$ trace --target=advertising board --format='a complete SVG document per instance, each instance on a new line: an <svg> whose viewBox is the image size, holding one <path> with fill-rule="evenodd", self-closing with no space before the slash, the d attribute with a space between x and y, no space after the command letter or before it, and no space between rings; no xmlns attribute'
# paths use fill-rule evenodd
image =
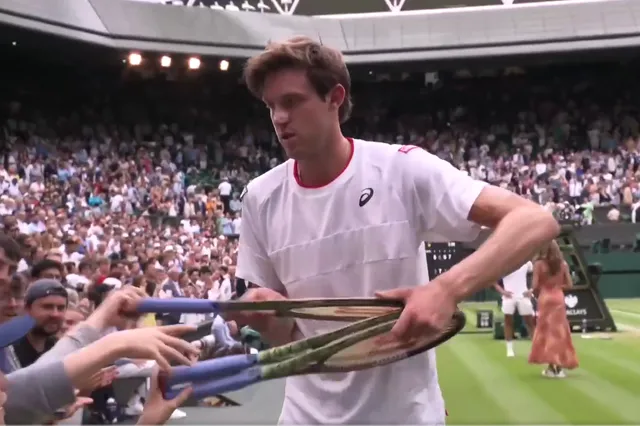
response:
<svg viewBox="0 0 640 426"><path fill-rule="evenodd" d="M581 271L572 270L572 276L584 277L574 287L565 291L564 302L568 321L572 331L582 331L584 326L589 331L616 331L615 324L598 289L597 283L598 279L585 268ZM447 243L425 243L426 257L430 279L433 280L469 255L470 251L464 248L463 244L454 242ZM574 268L581 267L585 262L569 263ZM577 252L582 252L578 246L572 248ZM582 257L581 253L577 256Z"/></svg>

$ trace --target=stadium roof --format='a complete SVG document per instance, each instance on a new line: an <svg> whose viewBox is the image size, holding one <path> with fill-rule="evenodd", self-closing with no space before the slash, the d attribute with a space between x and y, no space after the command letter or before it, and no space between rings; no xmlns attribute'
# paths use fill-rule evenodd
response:
<svg viewBox="0 0 640 426"><path fill-rule="evenodd" d="M177 7L123 0L4 0L0 6L0 21L11 25L122 50L134 49L172 53L211 55L230 57L247 57L260 51L269 40L279 40L295 35L307 35L343 51L347 61L351 64L419 60L444 60L454 58L474 58L555 52L559 53L640 46L640 0L591 0L535 3L512 6L490 6L478 8L460 8L380 14L314 17L213 10L208 8Z"/></svg>
<svg viewBox="0 0 640 426"><path fill-rule="evenodd" d="M183 5L193 7L206 7L235 9L247 11L258 11L262 13L275 13L308 16L372 13L383 13L403 11L412 11L447 8L485 6L494 5L532 3L538 2L559 1L557 0L352 0L348 1L342 0L133 0L171 5Z"/></svg>

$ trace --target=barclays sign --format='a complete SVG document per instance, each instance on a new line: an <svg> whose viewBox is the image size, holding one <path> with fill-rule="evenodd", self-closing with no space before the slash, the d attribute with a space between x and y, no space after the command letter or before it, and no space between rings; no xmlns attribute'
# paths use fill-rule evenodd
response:
<svg viewBox="0 0 640 426"><path fill-rule="evenodd" d="M582 306L578 307L580 300L576 294L570 293L572 294L566 294L564 298L566 309L567 316L585 316L589 313L586 308Z"/></svg>

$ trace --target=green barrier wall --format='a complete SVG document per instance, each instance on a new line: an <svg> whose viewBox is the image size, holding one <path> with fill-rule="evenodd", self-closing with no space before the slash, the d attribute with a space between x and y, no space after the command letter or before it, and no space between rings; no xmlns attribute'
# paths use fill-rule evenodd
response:
<svg viewBox="0 0 640 426"><path fill-rule="evenodd" d="M598 282L598 287L603 298L640 298L640 253L618 251L605 254L600 254L584 253L589 264L598 263L602 265L603 273ZM475 294L467 300L477 302L495 301L499 299L498 293L494 289L489 289Z"/></svg>
<svg viewBox="0 0 640 426"><path fill-rule="evenodd" d="M589 263L601 263L603 270L603 274L600 279L598 286L603 297L606 298L640 298L640 253L630 252L614 252L603 254L586 253L586 257Z"/></svg>
<svg viewBox="0 0 640 426"><path fill-rule="evenodd" d="M602 276L598 284L601 294L603 298L640 298L640 273L633 274L607 275Z"/></svg>

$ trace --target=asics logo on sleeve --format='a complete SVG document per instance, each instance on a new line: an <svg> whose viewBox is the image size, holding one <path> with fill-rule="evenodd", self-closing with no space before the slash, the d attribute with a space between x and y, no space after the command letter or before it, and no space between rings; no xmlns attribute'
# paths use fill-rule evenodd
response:
<svg viewBox="0 0 640 426"><path fill-rule="evenodd" d="M359 200L359 206L362 207L368 203L372 197L374 193L373 189L371 188L365 188L362 192L360 197Z"/></svg>

